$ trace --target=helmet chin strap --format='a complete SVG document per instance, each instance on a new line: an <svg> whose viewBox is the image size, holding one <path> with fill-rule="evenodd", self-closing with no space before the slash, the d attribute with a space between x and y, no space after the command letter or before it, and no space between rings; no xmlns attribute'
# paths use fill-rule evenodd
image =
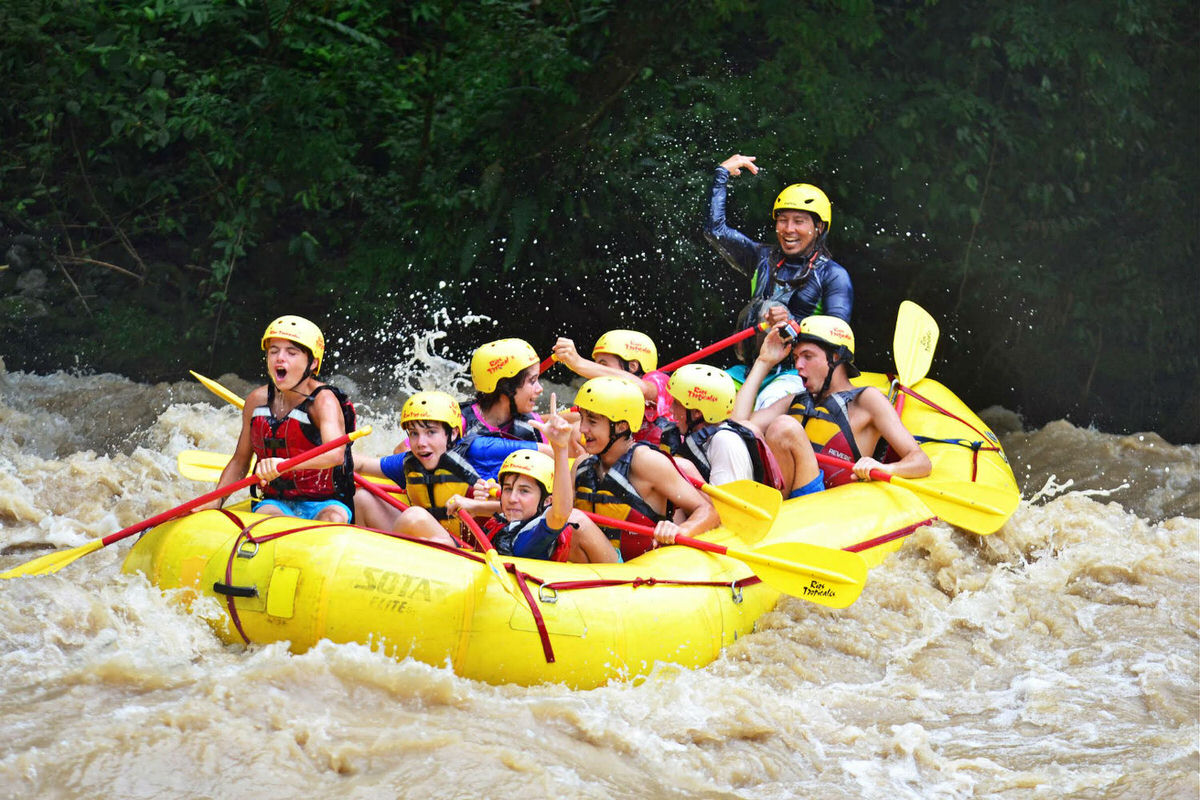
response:
<svg viewBox="0 0 1200 800"><path fill-rule="evenodd" d="M609 441L606 445L597 455L601 456L605 455L612 446L620 439L627 438L631 438L632 434L628 428L623 432L619 434L616 431L616 423L610 420L609 422L610 428L610 436Z"/></svg>
<svg viewBox="0 0 1200 800"><path fill-rule="evenodd" d="M829 389L834 371L838 365L842 363L840 358L835 359L834 355L830 351L826 351L827 355L827 359L828 371L821 388L816 396L819 399L825 397Z"/></svg>

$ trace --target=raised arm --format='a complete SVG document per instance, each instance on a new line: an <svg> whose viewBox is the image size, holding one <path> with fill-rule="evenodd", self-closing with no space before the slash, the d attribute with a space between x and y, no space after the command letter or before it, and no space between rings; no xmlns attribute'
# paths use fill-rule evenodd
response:
<svg viewBox="0 0 1200 800"><path fill-rule="evenodd" d="M758 173L752 156L733 155L716 168L710 192L710 210L703 229L704 237L736 271L748 276L753 276L757 260L758 243L728 225L726 217L727 185L730 178L739 174L743 168Z"/></svg>
<svg viewBox="0 0 1200 800"><path fill-rule="evenodd" d="M584 357L578 352L573 340L565 337L559 337L552 349L553 353L562 364L577 374L587 379L599 377L614 377L635 383L648 403L657 400L657 388L651 383L620 369L605 366Z"/></svg>
<svg viewBox="0 0 1200 800"><path fill-rule="evenodd" d="M569 457L572 442L579 439L578 419L573 423L557 412L556 395L552 393L550 403L550 415L546 421L545 433L553 449L554 467L554 475L551 506L546 517L546 522L551 529L560 530L565 526L572 512L574 503L574 483Z"/></svg>
<svg viewBox="0 0 1200 800"><path fill-rule="evenodd" d="M754 407L762 382L772 369L790 355L791 347L781 337L779 332L784 323L778 323L770 330L760 346L759 354L736 396L732 417L736 421L749 422L763 430L776 418L785 412L790 402L790 397L781 398L765 408L756 411Z"/></svg>

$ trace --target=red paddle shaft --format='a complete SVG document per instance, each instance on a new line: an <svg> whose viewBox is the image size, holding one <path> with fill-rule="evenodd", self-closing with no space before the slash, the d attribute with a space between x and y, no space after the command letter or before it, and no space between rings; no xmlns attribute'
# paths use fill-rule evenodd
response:
<svg viewBox="0 0 1200 800"><path fill-rule="evenodd" d="M741 331L740 331L660 368L659 371L670 372L680 367L698 360L710 354L724 349L753 335L758 331L768 329L769 325L764 322ZM552 354L539 364L539 373L545 373L557 360Z"/></svg>
<svg viewBox="0 0 1200 800"><path fill-rule="evenodd" d="M162 523L211 501L225 497L259 482L257 476L251 475L228 485L214 490L127 528L102 538L102 546L107 546L124 538ZM370 432L370 427L344 435L282 462L278 466L278 471L283 473L319 455L345 445L354 439Z"/></svg>
<svg viewBox="0 0 1200 800"><path fill-rule="evenodd" d="M768 324L764 322L731 335L721 340L701 349L690 355L686 356L659 368L663 372L670 372L680 367L698 360L710 354L724 349L752 336L759 330L767 330Z"/></svg>
<svg viewBox="0 0 1200 800"><path fill-rule="evenodd" d="M855 462L850 461L826 454L822 453L815 453L816 461L827 466L845 469L851 469ZM878 469L872 469L870 472L871 477L875 479L890 482L893 476L889 473Z"/></svg>

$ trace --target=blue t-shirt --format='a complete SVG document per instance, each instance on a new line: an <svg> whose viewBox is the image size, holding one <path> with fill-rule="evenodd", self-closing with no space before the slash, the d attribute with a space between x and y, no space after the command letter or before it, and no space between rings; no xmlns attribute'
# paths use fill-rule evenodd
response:
<svg viewBox="0 0 1200 800"><path fill-rule="evenodd" d="M500 467L510 453L520 450L539 448L536 442L480 436L471 441L466 454L466 459L476 470L482 480L496 479ZM401 487L406 487L406 482L403 470L403 463L408 453L384 456L380 462L381 472Z"/></svg>

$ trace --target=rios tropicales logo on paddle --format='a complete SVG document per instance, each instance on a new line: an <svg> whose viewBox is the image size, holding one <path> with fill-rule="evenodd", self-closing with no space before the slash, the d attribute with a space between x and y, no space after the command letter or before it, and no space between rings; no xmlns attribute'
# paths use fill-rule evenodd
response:
<svg viewBox="0 0 1200 800"><path fill-rule="evenodd" d="M835 595L835 591L822 582L817 580L812 580L809 585L803 587L803 597L811 597L815 596L824 597L831 597Z"/></svg>

